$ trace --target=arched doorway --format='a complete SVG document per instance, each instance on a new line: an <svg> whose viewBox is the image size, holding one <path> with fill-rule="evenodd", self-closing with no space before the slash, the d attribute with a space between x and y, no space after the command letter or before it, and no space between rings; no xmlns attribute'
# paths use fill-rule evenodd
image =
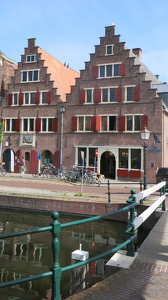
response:
<svg viewBox="0 0 168 300"><path fill-rule="evenodd" d="M53 154L48 150L46 150L42 152L41 155L41 165L45 165L49 163L52 164L53 164Z"/></svg>
<svg viewBox="0 0 168 300"><path fill-rule="evenodd" d="M6 149L3 154L3 161L5 164L5 168L7 172L14 172L14 155L15 157L13 150L7 149Z"/></svg>
<svg viewBox="0 0 168 300"><path fill-rule="evenodd" d="M100 173L103 174L104 174L105 178L108 178L115 179L115 174L116 166L115 157L113 153L109 151L104 152L101 156L100 169Z"/></svg>

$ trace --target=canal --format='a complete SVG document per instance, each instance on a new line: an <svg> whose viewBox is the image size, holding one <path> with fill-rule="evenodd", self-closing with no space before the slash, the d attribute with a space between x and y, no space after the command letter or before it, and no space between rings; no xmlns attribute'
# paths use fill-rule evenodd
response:
<svg viewBox="0 0 168 300"><path fill-rule="evenodd" d="M0 240L0 282L4 282L42 273L50 271L52 264L52 251L51 246L52 240L52 236L50 232L41 233L2 240ZM62 268L71 264L71 252L79 248L79 244L82 244L82 250L89 252L89 258L111 249L125 241L129 237L125 234L126 224L107 220L105 221L93 222L67 228L63 228L59 236L60 247L59 258L59 263ZM0 234L28 230L34 228L49 226L52 221L51 215L45 214L40 214L2 210L0 212ZM8 288L0 289L0 299L17 300L27 299L32 300L50 299L51 289L51 277L40 280L37 280ZM105 264L111 257L105 257L89 264L89 287L105 278ZM61 284L61 289L62 299L66 299L69 295L69 292L72 288L70 283L71 271L62 273ZM75 217L60 216L59 223L66 223L79 219Z"/></svg>

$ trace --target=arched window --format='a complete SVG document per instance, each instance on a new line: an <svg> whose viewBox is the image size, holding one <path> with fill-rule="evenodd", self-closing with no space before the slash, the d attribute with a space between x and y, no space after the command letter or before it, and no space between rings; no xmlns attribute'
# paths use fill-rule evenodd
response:
<svg viewBox="0 0 168 300"><path fill-rule="evenodd" d="M25 154L25 159L26 161L30 161L30 154L31 153L27 152Z"/></svg>

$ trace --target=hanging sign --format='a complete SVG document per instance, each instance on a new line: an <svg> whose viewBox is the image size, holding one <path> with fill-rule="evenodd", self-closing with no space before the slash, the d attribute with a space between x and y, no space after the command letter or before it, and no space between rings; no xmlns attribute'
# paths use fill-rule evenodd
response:
<svg viewBox="0 0 168 300"><path fill-rule="evenodd" d="M95 153L95 157L99 156L98 155L98 149L96 149Z"/></svg>

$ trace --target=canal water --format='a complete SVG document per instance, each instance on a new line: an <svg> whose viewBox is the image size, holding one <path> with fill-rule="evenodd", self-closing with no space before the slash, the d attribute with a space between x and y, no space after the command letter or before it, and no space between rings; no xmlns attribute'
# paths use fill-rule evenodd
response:
<svg viewBox="0 0 168 300"><path fill-rule="evenodd" d="M52 264L52 251L51 247L52 241L52 237L51 232L46 232L2 240L0 240L0 282L4 282L22 278L50 271ZM107 220L105 221L93 222L62 229L59 235L60 248L59 255L59 263L62 268L71 264L71 252L79 248L79 244L82 244L82 250L89 252L89 257L93 257L113 248L125 241L129 237L125 234L126 224ZM1 210L0 213L0 234L16 232L42 227L49 226L52 221L51 215ZM51 299L51 277L7 288L0 289L0 299L3 300L32 300ZM111 257L105 257L89 264L88 275L89 273L89 287L105 278L105 264ZM71 271L62 272L61 283L61 289L62 299L66 299L69 295L69 291L72 290L72 283L73 277ZM77 220L77 218L65 216L59 216L59 223L65 223Z"/></svg>

